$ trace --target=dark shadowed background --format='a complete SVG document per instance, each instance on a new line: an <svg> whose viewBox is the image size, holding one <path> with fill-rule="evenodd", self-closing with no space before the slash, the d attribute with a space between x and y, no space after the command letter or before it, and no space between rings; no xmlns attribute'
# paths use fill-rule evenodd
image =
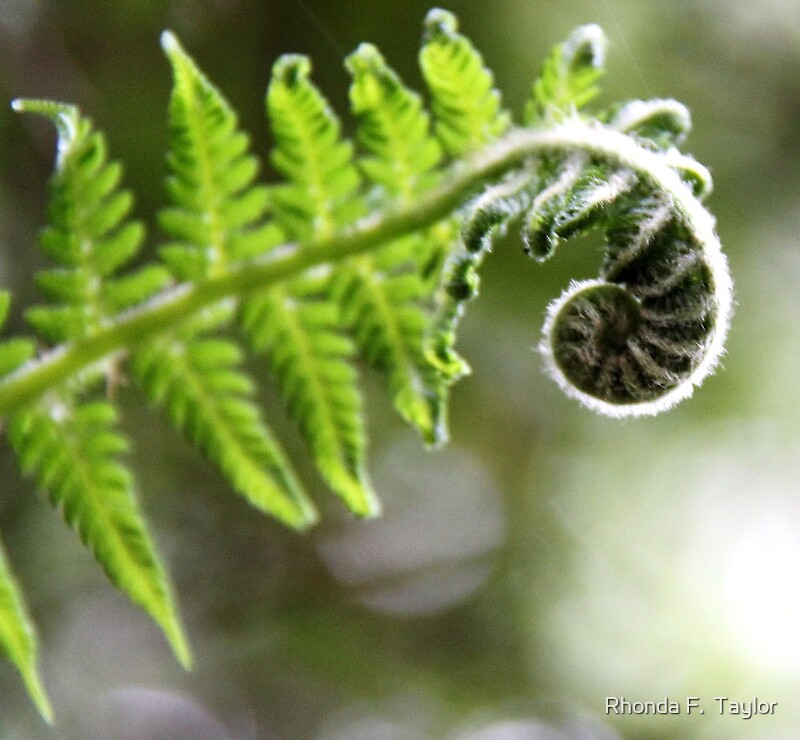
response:
<svg viewBox="0 0 800 740"><path fill-rule="evenodd" d="M432 454L396 420L373 375L366 373L372 476L386 506L383 520L353 522L307 468L304 472L326 518L310 536L296 536L251 511L207 464L129 389L121 393L142 503L175 582L198 665L183 674L153 624L107 584L100 570L40 494L18 476L5 443L0 447L0 532L40 630L43 676L54 700L59 725L49 731L35 713L11 665L0 661L0 738L259 739L263 738L525 740L529 738L795 738L800 736L800 397L798 393L800 249L800 4L792 0L675 0L668 2L633 0L454 0L448 4L492 68L509 107L519 112L544 55L578 23L599 22L611 38L603 102L632 97L674 97L691 107L695 128L687 147L716 177L711 203L736 283L737 308L724 367L689 401L659 418L621 422L599 418L570 402L542 372L536 346L546 304L574 278L596 275L599 253L576 244L542 267L526 259L513 234L497 247L485 266L481 297L468 311L459 346L475 370L453 390L451 445ZM42 121L15 116L6 103L14 96L51 97L77 103L106 131L113 155L123 160L140 216L149 221L162 202L169 71L157 44L160 30L170 27L236 107L263 161L270 146L262 99L272 61L283 51L311 54L317 81L346 121L347 78L341 61L361 40L373 41L408 82L420 88L416 59L426 3L410 0L106 0L0 0L0 284L13 290L17 311L37 300L31 274L43 263L35 247L53 155L53 131ZM605 713L606 696L635 700L699 697L704 715L621 717ZM718 696L748 702L754 697L779 702L774 715L744 719L719 712ZM291 450L300 448L266 380L263 400Z"/></svg>

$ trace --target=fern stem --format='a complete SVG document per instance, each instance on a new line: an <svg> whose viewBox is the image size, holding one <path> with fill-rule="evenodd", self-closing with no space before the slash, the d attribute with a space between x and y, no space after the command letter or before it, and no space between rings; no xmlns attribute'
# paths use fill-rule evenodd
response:
<svg viewBox="0 0 800 740"><path fill-rule="evenodd" d="M731 279L715 233L713 220L678 174L654 153L641 146L625 134L575 118L548 129L515 129L468 157L453 164L439 186L425 193L418 201L386 209L337 234L299 244L287 244L254 261L230 265L226 273L194 283L180 285L123 314L116 321L83 338L54 348L0 381L0 416L5 416L100 359L125 350L169 328L222 298L246 295L297 276L315 266L336 263L433 224L457 210L480 186L519 166L527 159L545 154L583 151L601 160L635 171L643 180L669 196L688 227L706 247L708 257L715 274L715 290L722 318L730 314ZM709 358L717 358L728 327L724 322L715 333Z"/></svg>

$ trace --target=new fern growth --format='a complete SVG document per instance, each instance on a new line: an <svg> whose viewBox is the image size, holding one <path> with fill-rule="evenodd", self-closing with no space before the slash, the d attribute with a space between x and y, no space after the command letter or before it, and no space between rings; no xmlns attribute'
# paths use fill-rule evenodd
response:
<svg viewBox="0 0 800 740"><path fill-rule="evenodd" d="M15 100L13 108L49 117L59 136L48 221L39 242L51 266L36 277L46 302L25 311L33 335L0 343L0 411L21 467L62 511L114 583L158 622L181 664L192 662L169 582L140 510L112 393L114 378L125 372L254 507L301 531L315 523L317 510L253 397L255 383L242 365L248 351L263 357L324 481L356 516L375 516L380 508L366 470L366 438L358 379L358 355L382 373L396 411L432 445L445 441L448 388L470 368L455 350L457 328L467 303L478 291L479 269L495 235L517 221L527 253L541 261L562 242L595 228L605 235L606 253L599 279L572 284L550 307L540 345L547 369L567 393L598 412L620 417L657 413L689 395L719 360L728 326L732 285L711 216L702 204L712 185L707 170L677 149L690 128L689 113L675 100L627 101L602 112L586 113L603 70L605 39L597 25L580 27L548 56L518 125L504 108L490 71L447 11L431 10L426 20L420 63L430 102L406 87L375 47L363 43L346 61L358 142L345 140L336 113L311 80L310 60L293 54L277 60L266 94L266 110L276 143L270 159L284 179L268 186L258 183L258 163L231 107L168 31L161 42L175 77L169 107L167 203L158 218L165 239L156 263L129 269L145 237L145 226L129 219L132 197L121 186L121 167L108 159L104 136L73 106L49 101ZM0 548L0 646L18 670L45 719L52 713L36 668L36 639L20 591ZM6 319L10 296L0 292L0 323Z"/></svg>

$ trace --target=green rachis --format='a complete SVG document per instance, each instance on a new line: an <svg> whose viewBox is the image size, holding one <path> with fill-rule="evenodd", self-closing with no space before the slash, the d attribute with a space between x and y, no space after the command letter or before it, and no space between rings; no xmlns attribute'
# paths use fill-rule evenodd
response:
<svg viewBox="0 0 800 740"><path fill-rule="evenodd" d="M704 198L712 188L707 170L678 149L690 127L688 111L673 100L627 101L604 111L586 112L602 73L605 39L597 25L582 26L550 53L517 123L505 109L490 72L448 11L429 12L420 57L428 102L406 87L375 47L363 43L345 62L352 79L349 102L358 125L357 143L343 139L338 118L312 81L310 60L293 54L277 60L266 96L266 112L276 143L270 159L284 180L270 186L258 183L258 165L233 109L168 31L161 41L175 77L170 101L167 200L158 220L164 240L157 262L129 269L145 238L145 226L128 218L133 197L121 187L122 168L108 157L104 136L72 105L40 100L15 100L14 109L44 115L56 125L58 141L48 220L39 242L51 265L36 277L44 302L25 311L31 334L0 343L0 413L21 467L63 512L115 584L157 621L182 664L192 662L169 581L138 506L110 384L122 372L227 476L233 489L258 509L301 531L316 522L316 508L253 397L254 384L243 364L248 352L263 357L325 483L358 516L376 516L380 504L367 475L365 435L356 361L358 355L384 375L396 411L432 446L445 440L448 389L469 367L455 351L456 331L466 303L478 293L478 271L494 234L517 222L527 252L541 261L562 241L592 229L605 235L606 253L598 279L573 284L550 307L540 345L546 367L567 394L603 414L627 416L655 413L690 395L721 357L731 309L731 279ZM0 649L15 663L44 718L53 716L36 667L36 640L18 587L0 547ZM0 291L0 324L6 320L10 297Z"/></svg>

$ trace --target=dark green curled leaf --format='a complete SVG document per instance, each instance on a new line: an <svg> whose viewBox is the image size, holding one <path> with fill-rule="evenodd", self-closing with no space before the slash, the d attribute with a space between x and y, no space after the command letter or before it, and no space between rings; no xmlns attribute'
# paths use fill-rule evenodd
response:
<svg viewBox="0 0 800 740"><path fill-rule="evenodd" d="M508 176L498 183L489 186L464 209L461 228L461 247L451 254L444 267L442 283L437 294L437 313L433 328L426 336L426 356L450 384L470 372L469 365L454 350L457 329L464 312L466 303L477 296L480 284L479 269L490 248L494 237L504 232L509 223L529 208L536 176L524 171Z"/></svg>
<svg viewBox="0 0 800 740"><path fill-rule="evenodd" d="M549 258L560 243L575 237L603 224L612 214L611 205L636 185L637 180L632 172L589 163L582 157L568 159L554 177L544 185L533 199L523 225L522 236L526 252L541 262Z"/></svg>
<svg viewBox="0 0 800 740"><path fill-rule="evenodd" d="M461 230L461 237L464 247L469 254L477 255L490 250L492 240L495 234L503 234L508 223L528 210L531 206L532 193L537 181L536 175L526 172L509 176L499 183L489 186L467 206Z"/></svg>
<svg viewBox="0 0 800 740"><path fill-rule="evenodd" d="M704 244L667 195L644 191L633 197L621 199L615 219L606 228L607 250L599 279L575 283L550 307L541 347L551 373L566 392L588 406L611 416L655 414L691 394L694 385L713 367L718 334L725 331L730 298L729 287L722 282L727 278L726 265L704 251Z"/></svg>

